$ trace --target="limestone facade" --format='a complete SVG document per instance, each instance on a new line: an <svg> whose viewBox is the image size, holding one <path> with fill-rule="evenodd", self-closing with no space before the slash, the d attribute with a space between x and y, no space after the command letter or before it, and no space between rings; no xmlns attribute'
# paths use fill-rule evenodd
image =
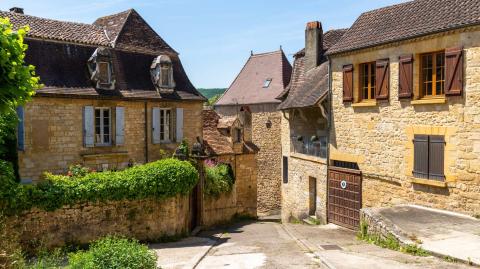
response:
<svg viewBox="0 0 480 269"><path fill-rule="evenodd" d="M41 179L41 175L46 171L60 174L65 174L71 164L80 164L97 170L110 169L123 169L130 164L151 162L160 159L162 150L170 154L178 145L174 139L171 143L152 144L152 107L171 108L173 112L177 108L183 108L183 135L191 144L196 141L197 136L202 136L202 102L196 101L134 101L64 98L34 97L33 101L27 104L24 109L24 126L25 147L24 151L19 151L19 162L21 178L26 181L37 181ZM83 122L83 110L85 106L104 107L112 108L112 137L115 138L115 107L125 107L124 118L124 127L125 136L123 145L117 145L90 147L84 147ZM145 110L147 114L147 124L145 124ZM175 121L173 121L173 130L175 130Z"/></svg>
<svg viewBox="0 0 480 269"><path fill-rule="evenodd" d="M364 207L388 206L405 203L421 204L426 206L469 213L475 215L480 214L480 45L480 28L472 27L357 51L331 56L333 124L330 139L330 160L356 162L363 174L363 195L362 199ZM463 96L448 96L444 99L433 102L418 101L420 84L420 54L463 46L464 61ZM442 135L446 138L444 167L445 181L419 180L413 177L413 145L412 140L415 134ZM374 61L378 59L389 59L390 73L390 100L382 100L368 106L356 106L359 90L359 64ZM413 99L398 99L399 77L399 56L414 54L413 67ZM353 77L354 103L346 103L342 102L343 87L342 67L353 63L354 72Z"/></svg>

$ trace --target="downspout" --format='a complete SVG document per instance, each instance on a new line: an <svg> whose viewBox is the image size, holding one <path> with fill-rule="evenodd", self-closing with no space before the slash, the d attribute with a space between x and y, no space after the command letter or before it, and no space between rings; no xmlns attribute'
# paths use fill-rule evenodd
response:
<svg viewBox="0 0 480 269"><path fill-rule="evenodd" d="M147 105L147 101L145 101L144 104L144 120L145 124L144 128L145 136L145 163L148 163L149 159L148 150L149 150L148 145L148 116L147 111L148 113Z"/></svg>
<svg viewBox="0 0 480 269"><path fill-rule="evenodd" d="M328 172L328 167L330 164L330 142L331 130L333 117L332 90L333 92L332 85L332 66L330 56L327 56L328 63L328 79L329 83L328 92L328 97L327 97L329 109L328 113L327 128L328 135L327 138L327 170Z"/></svg>

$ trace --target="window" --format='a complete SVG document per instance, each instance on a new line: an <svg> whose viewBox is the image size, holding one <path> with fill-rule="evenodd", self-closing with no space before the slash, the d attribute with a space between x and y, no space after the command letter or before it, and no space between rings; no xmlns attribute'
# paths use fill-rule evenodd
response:
<svg viewBox="0 0 480 269"><path fill-rule="evenodd" d="M272 81L272 80L270 77L268 80L267 78L264 82L263 88L268 88L270 85Z"/></svg>
<svg viewBox="0 0 480 269"><path fill-rule="evenodd" d="M368 63L360 64L360 99L363 100L374 100L375 98L376 82L376 63L374 62L370 62L372 63Z"/></svg>
<svg viewBox="0 0 480 269"><path fill-rule="evenodd" d="M165 93L169 93L173 92L175 85L173 77L173 68L172 61L170 57L166 55L160 55L153 60L150 70L152 81L155 86L159 92Z"/></svg>
<svg viewBox="0 0 480 269"><path fill-rule="evenodd" d="M161 73L160 71L161 77L161 86L170 87L171 83L170 80L170 76L171 64L169 63L161 63Z"/></svg>
<svg viewBox="0 0 480 269"><path fill-rule="evenodd" d="M284 184L288 183L288 158L287 156L283 156L283 163L282 167L283 177L283 182Z"/></svg>
<svg viewBox="0 0 480 269"><path fill-rule="evenodd" d="M110 145L111 143L111 112L110 108L95 108L95 144L98 145Z"/></svg>
<svg viewBox="0 0 480 269"><path fill-rule="evenodd" d="M241 129L239 128L235 128L235 141L236 143L240 143L241 142L242 134Z"/></svg>
<svg viewBox="0 0 480 269"><path fill-rule="evenodd" d="M442 50L442 52L430 53L421 55L421 97L431 97L440 96L444 95L445 75L445 54Z"/></svg>
<svg viewBox="0 0 480 269"><path fill-rule="evenodd" d="M430 135L414 135L414 167L413 176L417 178L436 180L442 181L445 179L444 170L444 155L445 141L444 136Z"/></svg>
<svg viewBox="0 0 480 269"><path fill-rule="evenodd" d="M160 109L160 141L165 142L169 142L171 137L170 133L171 127L170 129L171 119L171 110L169 109Z"/></svg>
<svg viewBox="0 0 480 269"><path fill-rule="evenodd" d="M110 84L111 80L111 77L110 66L108 62L99 62L98 66L99 78L99 82L103 84Z"/></svg>
<svg viewBox="0 0 480 269"><path fill-rule="evenodd" d="M323 158L327 157L327 136L319 136L313 135L315 136L293 136L292 139L293 150L295 153L299 153L318 157Z"/></svg>

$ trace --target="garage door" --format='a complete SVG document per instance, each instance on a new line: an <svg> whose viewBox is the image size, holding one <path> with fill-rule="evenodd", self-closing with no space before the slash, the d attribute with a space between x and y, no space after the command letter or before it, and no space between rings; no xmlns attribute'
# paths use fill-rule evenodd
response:
<svg viewBox="0 0 480 269"><path fill-rule="evenodd" d="M328 222L336 224L351 229L359 229L360 210L362 205L362 182L361 171L357 170L335 167L329 167L328 180Z"/></svg>

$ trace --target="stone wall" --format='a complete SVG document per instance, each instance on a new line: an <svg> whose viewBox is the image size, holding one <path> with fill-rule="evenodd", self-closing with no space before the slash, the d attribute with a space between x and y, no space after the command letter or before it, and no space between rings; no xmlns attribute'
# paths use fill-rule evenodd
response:
<svg viewBox="0 0 480 269"><path fill-rule="evenodd" d="M231 192L223 194L218 197L210 197L205 195L204 199L203 224L205 226L212 226L230 221L237 215L255 217L257 216L257 194L256 163L254 154L245 154L241 155L225 155L217 157L219 161L231 164L234 171L235 179L235 183Z"/></svg>
<svg viewBox="0 0 480 269"><path fill-rule="evenodd" d="M291 124L288 119L293 115L287 112L281 120L282 122L281 139L282 145L282 155L288 158L288 182L282 184L282 221L287 222L293 218L301 220L309 216L310 187L309 184L310 177L316 178L316 210L315 215L320 222L326 223L326 204L327 170L326 159L295 153L291 151L291 142L290 138L294 127L301 129L302 120Z"/></svg>
<svg viewBox="0 0 480 269"><path fill-rule="evenodd" d="M8 223L15 231L19 232L21 244L29 249L41 246L49 248L62 246L66 244L86 244L101 237L112 234L125 236L147 241L154 241L166 236L171 236L188 233L190 219L188 195L162 200L151 199L134 201L120 201L101 203L88 203L69 206L50 212L34 209L26 213L10 218Z"/></svg>
<svg viewBox="0 0 480 269"><path fill-rule="evenodd" d="M331 134L331 160L337 160L357 162L363 175L363 207L387 206L405 203L413 203L443 209L465 212L480 215L480 46L480 32L478 27L423 38L338 56L332 57L333 117L333 130ZM419 54L460 46L464 46L464 94L460 97L447 97L445 104L412 104L410 100L398 100L398 75L399 71L398 56L403 55L414 54L414 91L417 97L419 90ZM354 64L354 91L358 90L358 64L385 58L390 58L390 99L386 101L378 101L377 105L369 107L356 107L342 102L342 65ZM445 184L426 180L419 183L412 175L413 165L413 150L412 139L415 134L444 135L446 140L445 153Z"/></svg>
<svg viewBox="0 0 480 269"><path fill-rule="evenodd" d="M276 112L258 112L252 114L252 142L260 149L256 156L258 172L257 171L258 193L258 210L259 214L279 214L281 207L281 122L282 112L274 111ZM269 119L272 125L268 128L266 123Z"/></svg>
<svg viewBox="0 0 480 269"><path fill-rule="evenodd" d="M20 173L22 178L35 181L39 180L42 173L46 171L57 173L65 173L71 164L81 164L99 170L105 166L109 169L120 169L125 167L130 163L146 163L145 144L145 138L148 143L148 162L160 159L160 148L171 152L177 147L176 143L153 145L151 137L151 119L152 107L158 107L173 108L180 107L184 108L184 137L193 143L196 137L202 135L202 102L147 102L148 130L146 139L145 132L145 103L138 101L122 101L35 97L32 102L28 103L25 108L25 151L19 152ZM125 107L125 144L121 146L114 145L106 147L85 148L83 144L83 106L111 107L113 112L115 107ZM115 113L112 113L112 123L115 123ZM112 133L116 130L112 124Z"/></svg>

